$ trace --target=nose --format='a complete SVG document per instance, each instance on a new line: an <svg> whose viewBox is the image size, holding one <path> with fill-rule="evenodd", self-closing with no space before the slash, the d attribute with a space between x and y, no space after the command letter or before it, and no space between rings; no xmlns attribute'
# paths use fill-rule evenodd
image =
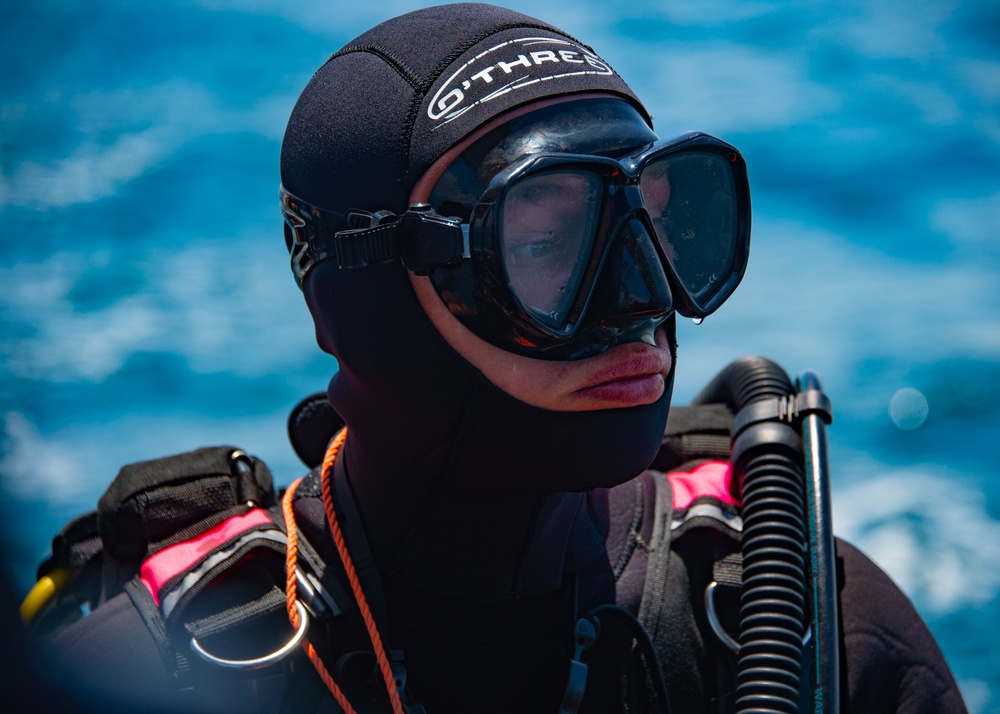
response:
<svg viewBox="0 0 1000 714"><path fill-rule="evenodd" d="M666 317L673 307L671 290L659 256L654 246L651 230L640 217L632 217L626 221L614 238L601 270L588 310L590 320L597 320L604 324L625 322L633 320L658 320Z"/></svg>

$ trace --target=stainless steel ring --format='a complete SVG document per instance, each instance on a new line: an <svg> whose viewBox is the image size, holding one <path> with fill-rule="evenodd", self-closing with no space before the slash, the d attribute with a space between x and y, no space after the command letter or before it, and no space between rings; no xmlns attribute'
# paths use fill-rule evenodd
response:
<svg viewBox="0 0 1000 714"><path fill-rule="evenodd" d="M308 613L302 602L296 601L296 608L300 617L299 627L291 639L279 649L262 657L245 660L231 660L218 657L205 650L200 644L195 637L191 638L190 646L193 651L206 661L221 667L233 669L258 669L281 661L299 647L305 637L309 625Z"/></svg>

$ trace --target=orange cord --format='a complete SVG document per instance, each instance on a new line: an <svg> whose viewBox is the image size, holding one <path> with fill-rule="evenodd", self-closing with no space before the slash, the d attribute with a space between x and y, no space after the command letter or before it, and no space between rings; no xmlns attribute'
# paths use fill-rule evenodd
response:
<svg viewBox="0 0 1000 714"><path fill-rule="evenodd" d="M330 474L336 458L347 437L347 429L343 428L328 447L324 457L321 473L322 497L330 530L361 613L383 677L394 714L405 714L394 676L379 633L362 588L337 519L333 501ZM283 499L282 506L288 532L288 544L286 556L286 590L289 619L294 627L298 627L299 619L295 603L297 595L296 571L297 563L297 535L291 497L301 478L289 487ZM306 640L303 646L321 678L347 714L355 714L343 693L331 677L310 643Z"/></svg>
<svg viewBox="0 0 1000 714"><path fill-rule="evenodd" d="M296 577L297 557L297 532L292 505L293 492L301 482L301 478L291 484L282 500L282 508L286 523L287 533L286 568L286 592L288 615L292 626L297 629L300 624L300 616L295 604L297 600L297 581ZM326 668L322 660L311 643L306 638L301 645L321 679L326 685L345 714L356 714L345 695Z"/></svg>

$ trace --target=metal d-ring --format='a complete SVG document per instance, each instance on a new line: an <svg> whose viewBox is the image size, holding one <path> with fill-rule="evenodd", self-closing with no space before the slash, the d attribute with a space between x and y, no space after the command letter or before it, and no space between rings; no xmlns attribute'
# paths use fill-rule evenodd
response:
<svg viewBox="0 0 1000 714"><path fill-rule="evenodd" d="M734 653L738 655L740 650L740 644L725 629L722 625L717 613L714 602L714 591L719 583L712 581L705 589L704 599L709 623L718 639Z"/></svg>
<svg viewBox="0 0 1000 714"><path fill-rule="evenodd" d="M714 580L706 588L704 597L708 620L711 627L719 640L730 649L733 653L738 655L740 651L740 644L726 631L718 617L714 602L714 591L718 584ZM803 645L809 644L812 634L811 623L807 628L803 636Z"/></svg>
<svg viewBox="0 0 1000 714"><path fill-rule="evenodd" d="M208 662L222 667L234 669L258 669L279 662L296 650L303 640L307 631L309 622L308 613L302 602L296 601L295 605L300 617L300 623L298 629L290 640L278 650L259 658L244 660L231 660L218 657L205 650L198 642L193 636L190 643L191 649L203 659Z"/></svg>

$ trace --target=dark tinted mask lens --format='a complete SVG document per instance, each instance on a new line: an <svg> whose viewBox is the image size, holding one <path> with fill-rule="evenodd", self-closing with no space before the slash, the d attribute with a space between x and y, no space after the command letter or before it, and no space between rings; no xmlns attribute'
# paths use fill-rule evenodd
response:
<svg viewBox="0 0 1000 714"><path fill-rule="evenodd" d="M603 190L603 182L597 174L581 170L556 169L531 174L514 182L506 192L501 209L500 248L509 284L515 297L525 311L547 327L558 330L565 328L591 253Z"/></svg>
<svg viewBox="0 0 1000 714"><path fill-rule="evenodd" d="M725 157L715 153L703 151L691 151L653 160L644 167L640 180L640 189L659 241L676 274L699 309L706 309L731 276L738 245L738 198L732 171Z"/></svg>

